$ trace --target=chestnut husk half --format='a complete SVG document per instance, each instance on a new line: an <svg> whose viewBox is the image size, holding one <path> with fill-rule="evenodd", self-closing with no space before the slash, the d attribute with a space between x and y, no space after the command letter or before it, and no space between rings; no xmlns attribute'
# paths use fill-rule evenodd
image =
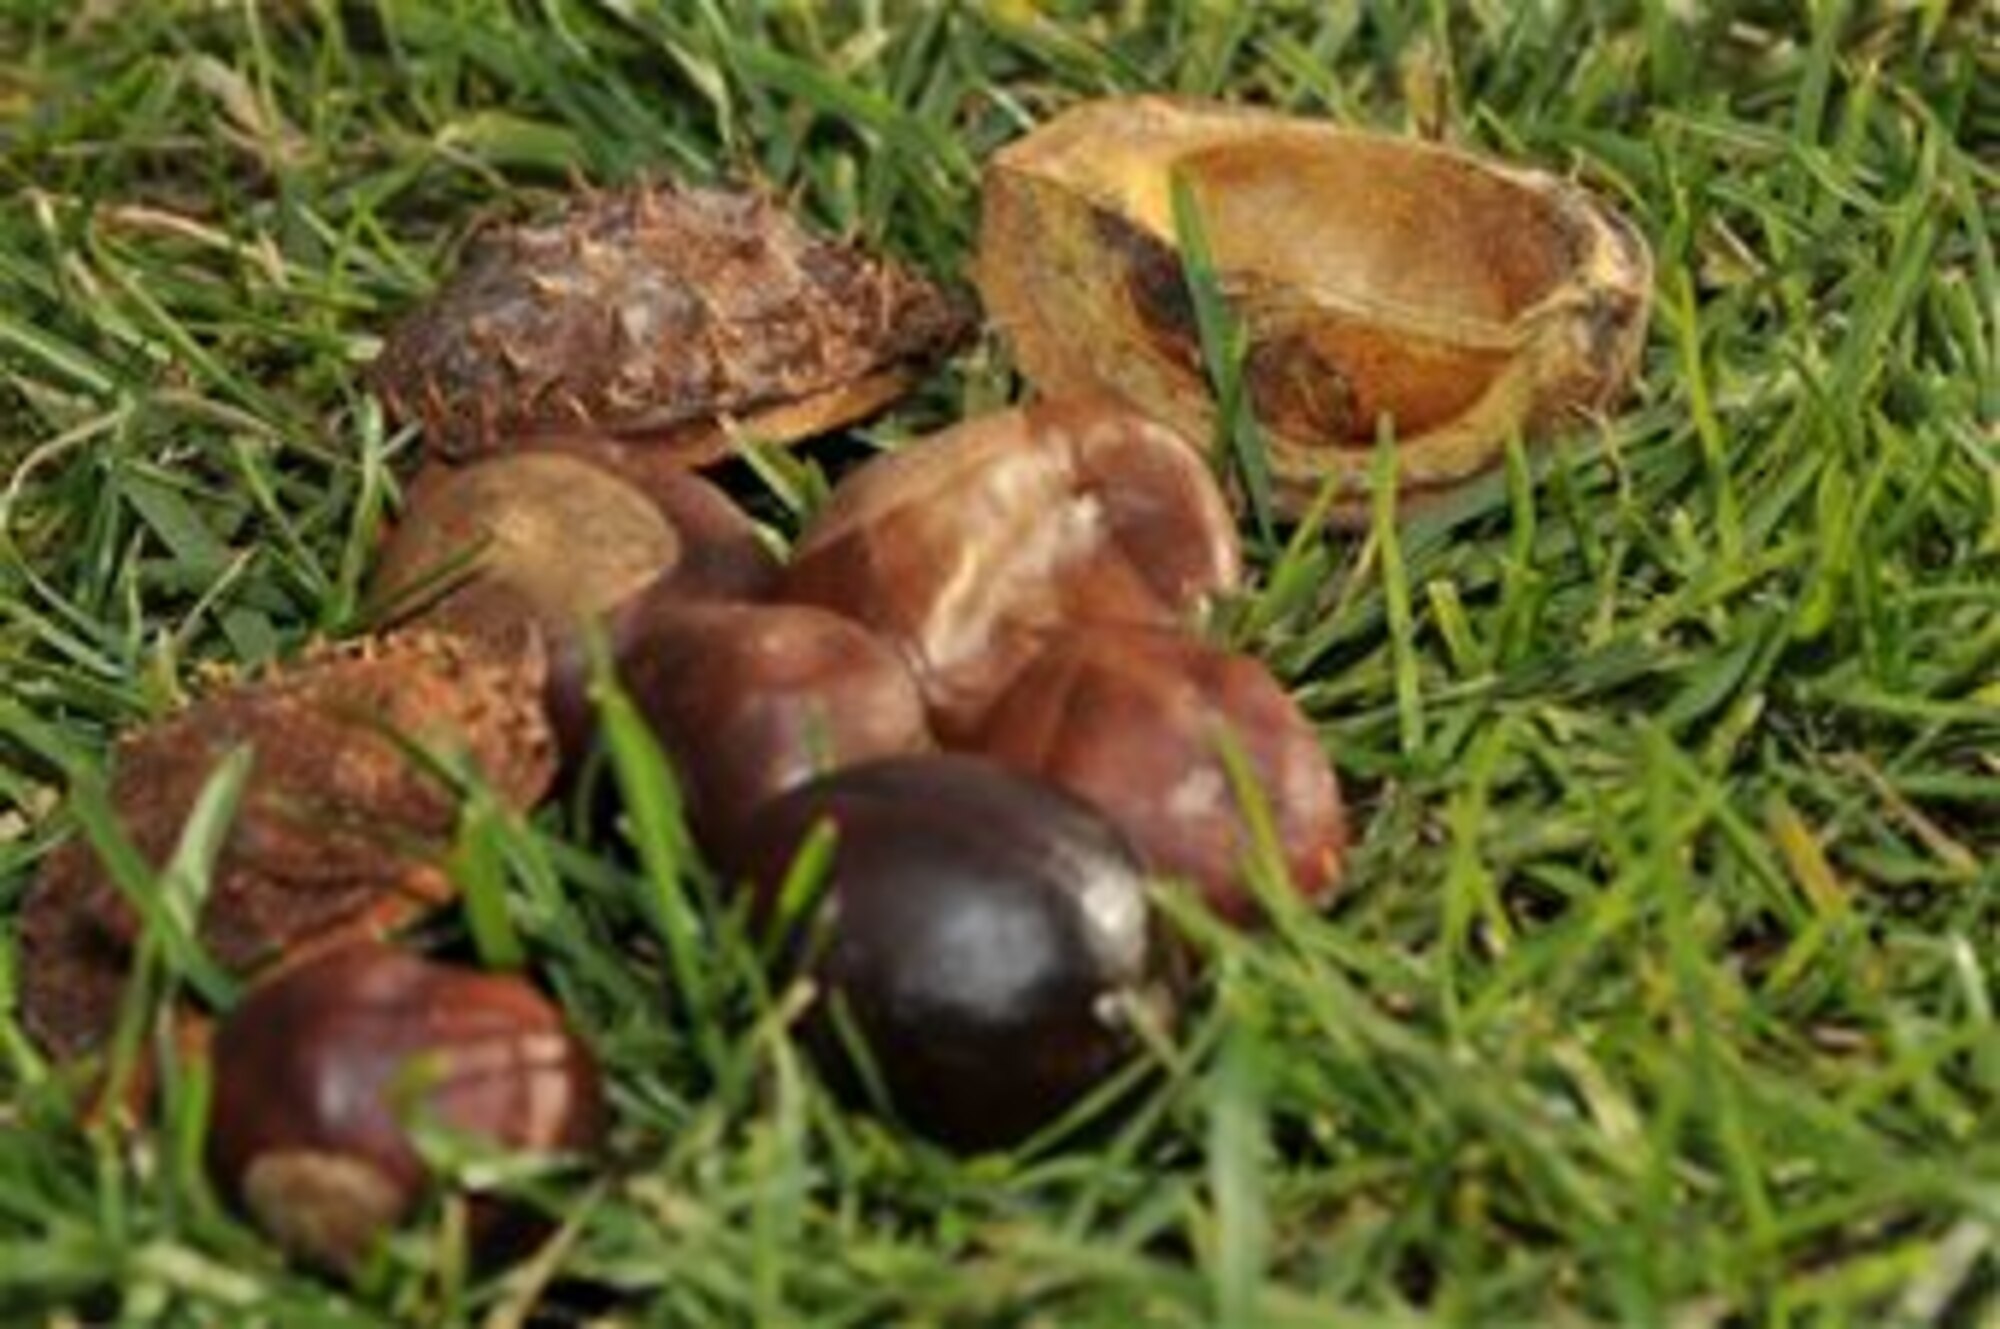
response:
<svg viewBox="0 0 2000 1329"><path fill-rule="evenodd" d="M832 608L874 629L902 650L922 688L940 736L948 741L966 730L1036 648L1039 635L1082 621L1189 624L1210 599L1237 586L1241 573L1240 541L1226 502L1200 457L1171 432L1109 398L1043 402L977 418L876 458L845 478L802 536L783 582L781 598Z"/></svg>
<svg viewBox="0 0 2000 1329"><path fill-rule="evenodd" d="M112 758L109 800L127 839L149 867L165 867L209 779L233 748L248 747L251 764L195 929L208 954L233 975L253 974L336 937L394 932L448 903L457 894L442 865L457 825L460 799L449 778L428 766L421 752L447 763L468 762L507 805L524 810L538 802L555 777L555 747L540 702L545 674L537 651L496 655L479 644L443 634L413 632L318 650L264 675L216 687L179 713L121 736ZM89 843L79 836L49 855L23 903L20 924L22 1023L40 1046L65 1060L99 1049L115 1021L141 930L141 918Z"/></svg>
<svg viewBox="0 0 2000 1329"><path fill-rule="evenodd" d="M1557 176L1428 142L1338 127L1323 121L1195 100L1140 96L1091 101L1072 108L994 155L985 173L975 282L1024 373L1045 394L1112 390L1195 441L1213 438L1216 416L1175 220L1174 181L1183 181L1201 222L1219 290L1246 334L1243 385L1265 437L1279 505L1297 514L1331 483L1335 522L1366 523L1371 455L1385 419L1395 431L1397 484L1407 507L1498 465L1511 436L1531 437L1614 404L1630 384L1647 324L1653 264L1644 238L1597 197Z"/></svg>
<svg viewBox="0 0 2000 1329"><path fill-rule="evenodd" d="M957 347L972 325L964 302L909 269L846 242L815 234L776 199L759 190L660 183L578 195L548 219L490 228L476 237L456 274L392 330L370 376L394 419L422 421L432 448L455 459L511 450L547 434L593 429L670 456L681 464L702 464L727 454L738 434L780 443L810 437L871 414L903 394L925 368Z"/></svg>
<svg viewBox="0 0 2000 1329"><path fill-rule="evenodd" d="M792 952L820 989L805 1036L832 1085L853 1099L869 1084L849 1036L855 1037L897 1116L919 1131L957 1149L1009 1147L1054 1122L1133 1055L1142 1010L1164 1020L1170 1007L1140 864L1114 828L1087 805L1051 785L970 756L940 754L886 759L837 771L769 803L752 818L732 871L752 884L761 915L769 922L796 855L817 826L831 827L834 848L819 895L795 926Z"/></svg>

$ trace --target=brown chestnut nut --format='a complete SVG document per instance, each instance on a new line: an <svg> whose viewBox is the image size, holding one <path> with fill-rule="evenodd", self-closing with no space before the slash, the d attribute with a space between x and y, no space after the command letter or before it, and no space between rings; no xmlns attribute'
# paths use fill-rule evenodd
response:
<svg viewBox="0 0 2000 1329"><path fill-rule="evenodd" d="M769 592L776 580L776 561L764 550L749 519L713 486L691 474L626 457L614 444L579 435L459 468L432 467L412 484L407 511L382 550L370 599L392 618L415 614L418 622L484 639L507 641L538 631L550 650L549 710L566 753L578 755L589 733L583 625L603 621L619 654L625 625L638 606L656 599L757 597Z"/></svg>
<svg viewBox="0 0 2000 1329"><path fill-rule="evenodd" d="M678 597L733 601L762 601L774 596L782 569L747 513L721 488L695 474L661 450L598 433L576 432L537 438L523 447L577 458L614 474L650 498L681 538L680 558L671 576L671 588Z"/></svg>
<svg viewBox="0 0 2000 1329"><path fill-rule="evenodd" d="M379 944L365 943L325 952L254 988L217 1028L213 1042L214 1098L207 1145L208 1165L219 1189L282 1246L311 1263L351 1271L378 1238L413 1212L432 1180L409 1130L418 1121L515 1151L545 1153L589 1152L602 1141L606 1108L595 1060L548 1001L522 980L443 965ZM489 1206L475 1209L473 1236L484 1243L502 1240L519 1217Z"/></svg>
<svg viewBox="0 0 2000 1329"><path fill-rule="evenodd" d="M994 705L967 746L1011 766L1046 777L1105 812L1156 872L1193 881L1216 912L1238 922L1251 921L1259 911L1245 878L1246 856L1254 846L1218 740L1225 732L1239 744L1251 779L1269 808L1275 840L1293 887L1310 901L1322 901L1338 884L1347 835L1338 783L1310 723L1261 661L1170 632L1093 624L1049 642Z"/></svg>
<svg viewBox="0 0 2000 1329"><path fill-rule="evenodd" d="M819 774L867 759L931 748L921 695L898 653L859 625L823 609L796 605L660 604L632 623L622 681L672 757L684 785L690 819L699 840L713 852L738 834L745 819L764 801Z"/></svg>
<svg viewBox="0 0 2000 1329"><path fill-rule="evenodd" d="M952 1146L974 1149L1011 1145L1059 1118L1134 1051L1132 1018L1140 1008L1164 1001L1142 870L1116 830L1095 811L1052 785L966 755L928 755L869 762L821 778L771 802L751 818L738 870L753 881L767 913L801 844L819 825L831 826L835 840L824 889L799 930L822 996L807 1030L809 1043L836 1086L851 1091L862 1083L846 1032L858 1035L895 1111L913 1127Z"/></svg>
<svg viewBox="0 0 2000 1329"><path fill-rule="evenodd" d="M1037 632L1092 620L1169 624L1184 621L1204 599L1237 584L1241 552L1226 502L1197 452L1164 428L1106 399L1043 403L976 419L872 461L844 480L801 542L784 582L784 598L819 604L855 618L894 641L909 659L942 736L962 734L1035 649Z"/></svg>

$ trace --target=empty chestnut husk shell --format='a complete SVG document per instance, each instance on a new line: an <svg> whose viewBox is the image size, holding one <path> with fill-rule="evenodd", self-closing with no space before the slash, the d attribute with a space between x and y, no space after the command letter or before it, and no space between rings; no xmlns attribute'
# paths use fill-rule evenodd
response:
<svg viewBox="0 0 2000 1329"><path fill-rule="evenodd" d="M429 442L446 456L461 457L510 450L542 434L594 429L697 465L728 452L733 431L779 443L809 437L870 414L904 393L925 367L955 349L971 326L964 304L909 270L846 243L815 235L774 199L753 190L666 185L588 193L546 221L492 228L476 239L462 267L437 294L393 329L371 376L394 418L423 421Z"/></svg>
<svg viewBox="0 0 2000 1329"><path fill-rule="evenodd" d="M824 606L858 620L900 647L913 669L942 737L963 733L1037 646L1038 635L1078 621L1184 624L1213 596L1236 587L1242 567L1238 535L1225 500L1199 455L1169 431L1108 398L1039 403L974 419L875 459L844 479L802 538L783 582L783 598Z"/></svg>
<svg viewBox="0 0 2000 1329"><path fill-rule="evenodd" d="M796 931L822 995L808 1026L809 1043L836 1086L855 1094L868 1078L857 1070L854 1037L897 1114L918 1131L961 1149L1012 1145L1053 1122L1132 1055L1136 1013L1164 1000L1142 869L1115 829L1087 805L1046 783L968 756L926 755L863 764L820 778L768 804L750 820L738 873L752 880L767 914L800 846L818 825L831 826L835 844L821 894Z"/></svg>
<svg viewBox="0 0 2000 1329"><path fill-rule="evenodd" d="M921 696L900 655L860 625L817 607L797 605L662 604L632 625L622 681L675 763L697 839L712 850L738 837L743 823L765 801L820 774L865 760L932 747Z"/></svg>
<svg viewBox="0 0 2000 1329"><path fill-rule="evenodd" d="M1243 757L1243 771L1268 810L1275 848L1291 886L1310 902L1323 901L1338 885L1348 833L1338 783L1311 724L1267 668L1254 657L1219 650L1181 633L1092 624L1051 639L989 711L966 747L1059 785L1103 812L1123 833L1153 871L1195 883L1212 909L1235 922L1249 922L1260 912L1246 872L1255 841L1221 743L1232 739Z"/></svg>
<svg viewBox="0 0 2000 1329"><path fill-rule="evenodd" d="M1211 439L1216 418L1175 222L1174 181L1183 181L1200 218L1218 286L1247 337L1243 385L1266 438L1279 503L1297 513L1332 481L1336 522L1367 521L1367 476L1382 420L1395 428L1397 484L1410 505L1497 465L1508 440L1611 405L1628 387L1643 339L1652 286L1652 256L1638 232L1595 197L1564 179L1430 143L1340 128L1322 121L1193 100L1130 96L1080 104L996 154L985 173L976 283L1026 376L1047 394L1110 389L1195 441Z"/></svg>
<svg viewBox="0 0 2000 1329"><path fill-rule="evenodd" d="M429 467L413 483L404 517L386 540L372 583L371 600L384 616L504 644L538 633L550 652L548 707L565 751L575 758L587 744L590 728L584 631L594 621L606 626L614 655L624 654L627 625L652 602L703 598L751 598L771 592L778 566L758 537L754 525L721 491L691 473L620 456L613 444L578 434L540 447L457 467Z"/></svg>
<svg viewBox="0 0 2000 1329"><path fill-rule="evenodd" d="M247 746L252 764L197 921L197 936L210 955L231 973L250 974L337 935L388 933L449 902L456 893L442 865L458 823L459 792L418 753L471 764L507 804L523 810L534 805L553 782L556 752L540 702L545 675L537 653L497 655L461 637L413 632L316 651L271 673L214 689L180 713L124 735L113 752L110 800L122 828L144 862L158 869L167 863L204 788L231 750ZM114 1023L141 927L140 917L86 840L77 837L50 854L21 908L22 1022L40 1045L65 1060L97 1049Z"/></svg>
<svg viewBox="0 0 2000 1329"><path fill-rule="evenodd" d="M253 989L217 1028L213 1042L214 1097L207 1144L207 1160L218 1189L282 1246L316 1266L352 1271L379 1238L414 1212L433 1180L410 1132L418 1121L513 1152L580 1153L596 1149L605 1129L605 1106L596 1062L549 1002L522 980L437 963L379 944L360 944L326 952ZM490 1204L474 1208L474 1240L499 1244L522 1218Z"/></svg>

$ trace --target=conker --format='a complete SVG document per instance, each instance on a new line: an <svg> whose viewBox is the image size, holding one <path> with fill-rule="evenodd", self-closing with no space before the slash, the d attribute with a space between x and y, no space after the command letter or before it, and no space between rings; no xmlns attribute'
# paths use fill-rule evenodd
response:
<svg viewBox="0 0 2000 1329"><path fill-rule="evenodd" d="M821 605L857 619L895 642L910 661L943 737L963 733L1037 646L1037 633L1092 620L1171 624L1183 621L1207 598L1237 584L1241 549L1227 505L1200 455L1179 437L1125 407L1098 398L1038 404L973 420L873 460L842 481L802 540L784 582L783 598Z"/></svg>
<svg viewBox="0 0 2000 1329"><path fill-rule="evenodd" d="M780 572L778 560L764 542L751 518L723 489L693 473L663 450L598 433L577 432L534 438L528 449L574 457L614 474L649 498L680 536L680 558L669 579L677 597L730 601L761 601L776 593Z"/></svg>
<svg viewBox="0 0 2000 1329"><path fill-rule="evenodd" d="M822 773L868 759L932 747L921 696L899 653L857 624L820 608L792 605L660 604L633 621L624 666L624 684L676 763L698 840L712 849L733 839L758 804Z"/></svg>
<svg viewBox="0 0 2000 1329"><path fill-rule="evenodd" d="M1321 900L1337 886L1347 837L1338 784L1312 726L1266 667L1251 656L1222 651L1180 633L1093 624L1051 641L1020 673L987 715L968 746L1014 767L1046 777L1105 812L1157 873L1190 879L1219 914L1243 923L1259 913L1244 873L1253 841L1219 743L1226 733L1239 744L1250 777L1269 808L1276 844L1293 887L1311 901Z"/></svg>
<svg viewBox="0 0 2000 1329"><path fill-rule="evenodd" d="M519 1152L592 1151L604 1134L605 1108L596 1062L549 1002L522 980L435 963L375 942L323 952L253 989L217 1028L213 1041L214 1099L206 1152L217 1187L280 1244L310 1262L340 1270L352 1269L378 1237L413 1212L432 1180L409 1132L418 1119ZM484 1242L500 1241L520 1217L488 1205L475 1210L474 1237Z"/></svg>
<svg viewBox="0 0 2000 1329"><path fill-rule="evenodd" d="M583 627L594 620L607 626L615 654L622 654L628 621L651 601L699 598L757 598L772 591L778 570L749 519L715 487L685 471L646 462L611 441L578 434L459 468L431 466L413 482L404 518L384 543L371 598L384 612L481 639L507 641L538 632L547 644L550 660L548 707L564 750L574 758L586 744L590 727Z"/></svg>
<svg viewBox="0 0 2000 1329"><path fill-rule="evenodd" d="M971 756L927 755L884 759L824 776L768 804L750 820L742 873L752 880L767 915L796 853L816 825L831 825L836 839L823 893L797 932L823 994L808 1039L835 1084L851 1091L862 1082L840 1030L844 1010L898 1116L944 1143L970 1149L1006 1146L1053 1122L1133 1051L1132 1017L1139 1004L1162 1001L1143 873L1116 830L1087 805L1051 785Z"/></svg>

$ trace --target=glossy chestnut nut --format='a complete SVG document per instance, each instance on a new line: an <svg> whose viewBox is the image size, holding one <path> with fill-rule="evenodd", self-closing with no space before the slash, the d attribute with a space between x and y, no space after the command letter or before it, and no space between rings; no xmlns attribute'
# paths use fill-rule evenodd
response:
<svg viewBox="0 0 2000 1329"><path fill-rule="evenodd" d="M412 485L405 515L384 544L370 598L384 613L482 639L508 641L538 633L547 644L550 661L548 706L563 746L573 758L586 745L590 722L583 630L592 621L604 623L618 655L629 620L654 600L757 598L771 592L778 572L749 519L716 488L692 474L633 456L611 441L576 435L461 467L428 467Z"/></svg>
<svg viewBox="0 0 2000 1329"><path fill-rule="evenodd" d="M738 836L745 819L763 802L820 774L869 759L931 748L921 695L898 653L858 624L822 609L796 605L661 604L633 623L625 656L623 683L675 762L697 838L712 851Z"/></svg>
<svg viewBox="0 0 2000 1329"><path fill-rule="evenodd" d="M784 581L782 597L841 611L888 637L905 653L946 740L967 729L1035 648L1037 633L1084 621L1183 623L1208 598L1237 584L1241 559L1237 533L1222 495L1198 453L1163 427L1104 399L1038 403L976 419L873 460L842 481L803 539Z"/></svg>
<svg viewBox="0 0 2000 1329"><path fill-rule="evenodd" d="M343 1271L354 1268L378 1238L411 1213L433 1181L409 1133L416 1120L522 1152L588 1152L600 1144L606 1112L596 1063L547 1000L522 980L434 963L380 944L366 943L324 952L254 988L218 1027L213 1040L214 1100L206 1152L218 1188L282 1246L312 1263ZM474 1238L486 1242L502 1240L520 1216L475 1207Z"/></svg>
<svg viewBox="0 0 2000 1329"><path fill-rule="evenodd" d="M1049 779L1105 812L1155 871L1193 881L1216 912L1241 923L1259 913L1244 870L1254 842L1219 742L1225 733L1239 743L1249 776L1270 811L1275 841L1292 886L1310 901L1320 902L1338 886L1347 834L1338 784L1312 726L1266 667L1253 657L1221 651L1180 633L1094 625L1051 640L989 711L967 746L1011 766Z"/></svg>
<svg viewBox="0 0 2000 1329"><path fill-rule="evenodd" d="M852 1091L862 1080L842 1036L843 1012L897 1113L920 1131L956 1147L974 1149L1014 1144L1060 1117L1133 1051L1132 1018L1141 1005L1163 1001L1143 873L1116 830L1092 809L1053 786L970 756L930 755L871 762L816 780L763 807L747 828L741 874L752 879L766 914L801 844L818 825L831 825L836 841L821 895L797 930L822 994L808 1039L836 1086Z"/></svg>

